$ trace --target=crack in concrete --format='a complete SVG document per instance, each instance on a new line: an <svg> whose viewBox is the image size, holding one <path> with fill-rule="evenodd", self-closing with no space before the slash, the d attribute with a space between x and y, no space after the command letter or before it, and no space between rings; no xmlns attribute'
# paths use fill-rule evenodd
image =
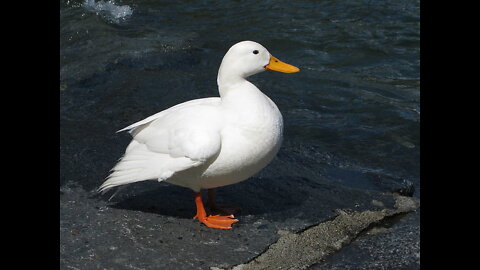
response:
<svg viewBox="0 0 480 270"><path fill-rule="evenodd" d="M421 206L418 198L407 197L395 194L394 193L395 203L394 209L383 209L379 211L363 211L361 212L337 209L339 215L332 219L310 227L296 233L288 233L284 234L274 243L267 247L265 251L247 263L234 266L231 270L285 269L305 269L314 264L321 262L327 256L339 250L353 241L364 232L392 217L414 211ZM211 267L211 270L217 270L222 269L217 267Z"/></svg>

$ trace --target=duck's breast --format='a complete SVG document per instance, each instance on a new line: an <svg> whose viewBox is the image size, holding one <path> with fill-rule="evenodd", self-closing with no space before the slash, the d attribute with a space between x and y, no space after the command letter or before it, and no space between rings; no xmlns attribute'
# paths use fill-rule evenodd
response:
<svg viewBox="0 0 480 270"><path fill-rule="evenodd" d="M221 132L222 145L219 155L211 165L206 169L202 175L202 188L211 188L219 186L227 185L242 181L252 176L270 163L277 153L281 145L282 140L283 124L282 116L276 105L265 95L258 91L259 95L254 98L245 98L245 95L240 96L236 101L236 105L224 110L225 124Z"/></svg>

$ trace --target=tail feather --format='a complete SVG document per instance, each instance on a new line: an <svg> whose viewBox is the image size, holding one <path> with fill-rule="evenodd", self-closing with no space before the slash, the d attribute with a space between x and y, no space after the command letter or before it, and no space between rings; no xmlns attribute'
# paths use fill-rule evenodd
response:
<svg viewBox="0 0 480 270"><path fill-rule="evenodd" d="M114 187L132 183L147 180L150 178L141 168L137 169L115 170L106 178L106 181L98 188L98 192L104 193L110 189Z"/></svg>
<svg viewBox="0 0 480 270"><path fill-rule="evenodd" d="M167 154L158 153L150 151L144 144L140 144L136 141L132 141L125 154L111 170L109 175L101 186L96 190L103 194L111 188L137 182L148 180L153 180L162 181L168 179L177 172L185 170L199 165L202 162L194 161L187 157L180 157L174 158Z"/></svg>
<svg viewBox="0 0 480 270"><path fill-rule="evenodd" d="M110 174L103 183L97 190L103 194L111 188L137 182L148 180L156 180L161 181L172 175L174 173L168 168L170 156L163 154L155 153L147 150L145 146L133 141L129 147L134 151L128 151L110 171Z"/></svg>

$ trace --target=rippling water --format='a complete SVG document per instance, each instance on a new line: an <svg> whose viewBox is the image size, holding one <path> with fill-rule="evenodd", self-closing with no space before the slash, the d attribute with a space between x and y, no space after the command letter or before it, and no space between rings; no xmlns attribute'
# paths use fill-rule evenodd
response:
<svg viewBox="0 0 480 270"><path fill-rule="evenodd" d="M75 160L85 152L92 156L91 160L105 168L113 165L113 160L92 143L78 143L86 138L108 134L110 140L115 141L115 131L175 104L191 99L218 95L216 85L216 76L221 59L230 46L241 40L253 40L262 44L277 58L301 68L301 73L289 75L266 71L249 79L272 98L281 110L285 120L285 142L279 155L316 175L354 187L371 188L372 184L357 173L373 172L396 178L403 178L415 183L418 196L419 178L419 121L420 117L419 50L419 1L384 0L372 1L101 1L61 1L60 55L61 59L60 88L63 166L75 167ZM123 141L108 149L118 158L127 146ZM88 187L98 186L109 169L104 174L88 180ZM62 181L68 181L69 172L64 171ZM98 131L99 126L107 130L103 133ZM77 148L70 143L76 138ZM74 132L69 127L80 128ZM303 158L296 159L296 153Z"/></svg>

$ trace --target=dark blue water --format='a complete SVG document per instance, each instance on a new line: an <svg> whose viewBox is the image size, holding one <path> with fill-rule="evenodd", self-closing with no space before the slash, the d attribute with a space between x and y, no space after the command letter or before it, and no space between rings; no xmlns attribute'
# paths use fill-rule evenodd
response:
<svg viewBox="0 0 480 270"><path fill-rule="evenodd" d="M221 59L230 46L241 40L254 40L264 45L274 56L301 69L300 73L289 75L267 71L249 78L279 106L285 120L285 142L272 167L280 170L266 168L263 174L290 173L357 188L382 190L388 181L402 184L404 180L412 182L419 197L419 123L420 119L419 46L419 1L222 1L115 1L107 2L91 1L62 1L60 12L60 43L61 185L75 183L89 190L96 188L123 152L129 140L128 136L115 131L173 105L192 99L217 95L216 78Z"/></svg>

